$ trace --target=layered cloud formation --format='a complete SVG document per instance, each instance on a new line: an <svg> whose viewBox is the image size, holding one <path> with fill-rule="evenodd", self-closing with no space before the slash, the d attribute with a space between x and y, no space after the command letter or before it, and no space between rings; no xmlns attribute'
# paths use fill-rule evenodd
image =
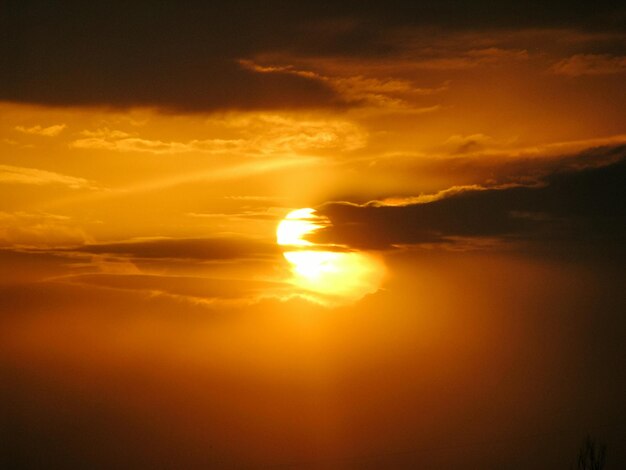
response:
<svg viewBox="0 0 626 470"><path fill-rule="evenodd" d="M556 243L563 241L593 241L597 243L622 243L626 234L626 147L620 146L589 151L531 183L512 183L502 186L489 187L477 186L455 188L430 197L426 196L388 201L374 201L363 205L337 202L323 205L320 211L331 219L334 224L319 235L326 242L342 243L357 247L386 248L396 245L439 243L451 243L459 239L496 238L513 241L541 240Z"/></svg>
<svg viewBox="0 0 626 470"><path fill-rule="evenodd" d="M612 3L574 6L564 2L533 2L523 5L495 5L490 2L468 2L454 1L423 3L396 1L367 6L359 2L341 2L291 3L278 0L260 4L253 2L215 2L209 7L198 2L184 6L174 2L134 2L131 6L123 2L108 2L87 7L79 2L65 2L63 7L50 2L28 1L3 6L0 79L0 100L63 105L153 106L172 109L202 111L228 109L344 107L355 104L355 96L349 96L316 74L291 73L289 69L275 67L270 74L242 65L241 61L277 55L305 58L382 58L407 59L407 46L422 42L423 35L455 37L458 33L481 29L510 38L519 30L561 30L566 38L575 30L597 35L596 45L612 33L619 34L623 25L623 10ZM428 69L442 70L471 67L478 63L492 63L507 57L525 58L528 54L524 49L476 43L474 47L454 55L439 49L423 50L416 62ZM577 55L558 63L554 72L569 74L623 72L623 61L615 47L605 47L602 56L591 45Z"/></svg>

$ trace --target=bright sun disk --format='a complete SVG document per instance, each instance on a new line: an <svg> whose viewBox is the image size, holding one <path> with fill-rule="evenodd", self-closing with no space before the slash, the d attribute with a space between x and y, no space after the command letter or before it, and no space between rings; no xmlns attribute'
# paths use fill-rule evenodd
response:
<svg viewBox="0 0 626 470"><path fill-rule="evenodd" d="M358 300L367 294L375 292L380 285L384 271L384 266L378 258L364 252L349 251L344 247L334 247L332 252L325 247L304 238L323 228L331 226L330 220L309 207L290 212L277 226L277 243L287 249L283 254L290 266L293 277L291 281L294 285L311 293L317 294L316 300L326 303L339 304Z"/></svg>

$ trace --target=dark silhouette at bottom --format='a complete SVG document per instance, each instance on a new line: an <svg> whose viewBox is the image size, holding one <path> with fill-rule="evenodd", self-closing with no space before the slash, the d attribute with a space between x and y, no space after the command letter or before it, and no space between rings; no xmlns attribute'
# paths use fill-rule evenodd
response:
<svg viewBox="0 0 626 470"><path fill-rule="evenodd" d="M601 470L604 468L606 459L606 446L598 443L588 435L579 451L578 460L578 470Z"/></svg>

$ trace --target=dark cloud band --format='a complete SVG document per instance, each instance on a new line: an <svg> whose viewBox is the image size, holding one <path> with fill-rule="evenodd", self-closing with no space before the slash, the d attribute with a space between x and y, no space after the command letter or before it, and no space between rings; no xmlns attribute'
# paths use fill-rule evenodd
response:
<svg viewBox="0 0 626 470"><path fill-rule="evenodd" d="M334 225L318 232L317 236L322 242L347 244L354 247L384 249L396 245L446 242L459 237L494 237L524 240L547 240L623 242L626 238L626 147L622 146L603 150L619 157L618 161L598 167L587 161L588 166L555 171L532 186L513 186L488 189L466 189L430 202L401 205L386 205L378 203L359 205L343 202L329 203L320 208L320 212L329 217ZM590 155L599 154L596 149ZM579 156L575 161L583 161Z"/></svg>
<svg viewBox="0 0 626 470"><path fill-rule="evenodd" d="M569 2L527 2L505 6L491 2L432 1L420 2L395 0L367 5L362 2L290 2L275 0L264 2L240 1L194 2L61 2L32 0L3 2L0 8L0 100L60 105L155 106L174 110L197 111L233 109L338 107L347 105L326 84L312 78L283 73L258 74L240 67L237 61L267 52L285 51L302 55L357 57L389 54L397 45L386 34L397 29L423 26L458 29L550 27L621 30L624 16L614 5L600 3L573 5Z"/></svg>

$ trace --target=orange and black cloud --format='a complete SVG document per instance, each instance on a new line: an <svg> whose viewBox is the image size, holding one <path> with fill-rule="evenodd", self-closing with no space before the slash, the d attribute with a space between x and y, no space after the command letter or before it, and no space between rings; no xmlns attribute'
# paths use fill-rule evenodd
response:
<svg viewBox="0 0 626 470"><path fill-rule="evenodd" d="M432 197L411 198L355 204L346 202L327 203L319 209L332 220L333 225L319 232L318 236L325 242L346 244L350 246L382 249L400 245L435 243L451 243L458 239L498 238L503 240L526 241L537 240L554 242L573 241L619 244L626 238L626 146L590 150L569 160L569 166L555 170L531 183L519 183L490 187L472 186L443 192Z"/></svg>
<svg viewBox="0 0 626 470"><path fill-rule="evenodd" d="M512 31L537 29L578 31L608 35L621 33L624 26L624 9L611 2L575 5L570 2L528 2L510 5L483 1L410 2L397 0L369 5L358 2L289 2L278 0L266 2L196 2L181 4L177 2L104 2L97 4L70 1L61 3L42 1L4 2L0 17L0 100L58 105L150 106L178 110L341 107L356 103L319 78L280 70L273 73L259 73L241 65L241 60L270 55L337 58L388 58L405 51L416 30L433 29L443 32L444 37L455 31L504 31L509 38ZM604 40L574 51L583 56L564 57L554 70L559 73L576 74L619 68L624 51L619 41ZM429 57L425 63L448 67L478 58ZM432 52L437 50L424 37L436 38L441 35L430 33L419 37L420 45Z"/></svg>

